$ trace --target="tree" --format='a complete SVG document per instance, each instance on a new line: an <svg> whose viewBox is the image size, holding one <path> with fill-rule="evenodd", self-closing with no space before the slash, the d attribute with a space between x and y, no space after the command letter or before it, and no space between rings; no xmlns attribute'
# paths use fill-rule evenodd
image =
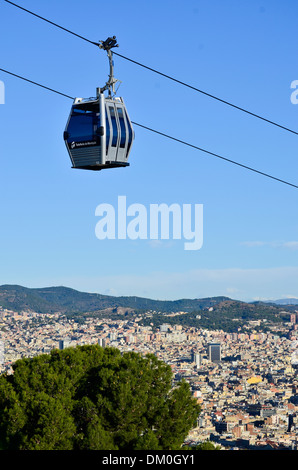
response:
<svg viewBox="0 0 298 470"><path fill-rule="evenodd" d="M206 441L200 444L195 447L195 450L221 450L221 446L219 445L215 445L209 441Z"/></svg>
<svg viewBox="0 0 298 470"><path fill-rule="evenodd" d="M32 358L25 358L17 361L13 367L13 374L4 374L0 376L0 448L5 449L44 450L115 450L119 449L136 450L166 450L179 449L191 428L195 425L201 408L192 397L189 385L183 381L174 386L171 368L151 354L145 356L132 352L122 353L116 348L103 348L97 345L86 345L62 350L57 350Z"/></svg>

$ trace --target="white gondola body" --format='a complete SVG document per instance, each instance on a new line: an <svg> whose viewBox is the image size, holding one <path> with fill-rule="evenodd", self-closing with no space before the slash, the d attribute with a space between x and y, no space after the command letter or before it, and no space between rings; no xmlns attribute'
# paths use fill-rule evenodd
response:
<svg viewBox="0 0 298 470"><path fill-rule="evenodd" d="M129 165L128 161L132 143L134 139L134 131L125 106L123 99L119 97L106 97L101 92L98 97L87 99L77 98L74 100L64 133L64 140L72 163L72 167L77 169L100 170L107 168L124 167Z"/></svg>

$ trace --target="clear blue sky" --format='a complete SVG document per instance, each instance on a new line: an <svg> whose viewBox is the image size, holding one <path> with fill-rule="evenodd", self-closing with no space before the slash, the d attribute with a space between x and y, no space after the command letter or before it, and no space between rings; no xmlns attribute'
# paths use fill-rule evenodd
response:
<svg viewBox="0 0 298 470"><path fill-rule="evenodd" d="M298 189L274 181L137 127L129 168L90 172L73 170L62 137L71 104L70 100L0 72L0 79L5 85L5 104L0 105L0 150L1 160L0 183L0 284L18 284L30 287L65 285L79 290L117 295L135 295L159 299L196 298L223 295L242 300L298 297ZM298 4L292 0L209 0L115 1L107 3L90 0L14 0L20 5L96 42L116 34L120 47L117 52L290 128L298 131L298 106L291 103L291 82L298 79L297 56L297 34ZM256 119L115 56L115 76L123 81L117 95L123 96L132 120L298 185L298 136ZM105 52L2 1L0 5L1 67L72 96L94 96L96 87L103 86L108 76L108 64ZM182 240L98 240L95 235L96 218L95 209L101 202L117 206L117 197L125 194L128 204L139 203L148 208L152 203L204 204L204 241L201 250L185 251Z"/></svg>

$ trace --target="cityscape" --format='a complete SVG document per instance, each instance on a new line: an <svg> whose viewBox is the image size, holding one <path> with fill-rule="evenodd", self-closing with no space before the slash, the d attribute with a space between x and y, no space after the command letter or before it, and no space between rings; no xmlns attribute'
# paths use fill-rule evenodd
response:
<svg viewBox="0 0 298 470"><path fill-rule="evenodd" d="M210 330L166 323L171 314L164 314L165 321L156 328L152 325L142 326L142 318L152 318L156 312L148 311L128 319L120 315L118 320L106 318L87 317L77 320L58 313L16 312L0 307L0 353L1 373L13 373L12 364L21 357L31 357L42 354L48 354L54 349L61 349L87 344L98 344L103 347L118 348L121 352L132 351L144 354L152 353L171 367L174 383L184 379L190 384L192 394L200 405L201 410L196 427L189 432L185 444L193 446L203 442L210 441L222 450L281 450L298 450L298 380L296 376L296 349L298 344L297 313L289 313L287 322L274 327L275 331L265 332L256 331L258 321L247 322L247 332L229 333L219 330Z"/></svg>

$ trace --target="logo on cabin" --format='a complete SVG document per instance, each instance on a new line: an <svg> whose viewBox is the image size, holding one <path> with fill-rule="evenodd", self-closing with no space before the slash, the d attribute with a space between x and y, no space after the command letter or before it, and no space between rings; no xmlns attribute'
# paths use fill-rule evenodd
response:
<svg viewBox="0 0 298 470"><path fill-rule="evenodd" d="M88 141L76 142L72 141L70 145L71 149L85 147L97 145L97 141Z"/></svg>

